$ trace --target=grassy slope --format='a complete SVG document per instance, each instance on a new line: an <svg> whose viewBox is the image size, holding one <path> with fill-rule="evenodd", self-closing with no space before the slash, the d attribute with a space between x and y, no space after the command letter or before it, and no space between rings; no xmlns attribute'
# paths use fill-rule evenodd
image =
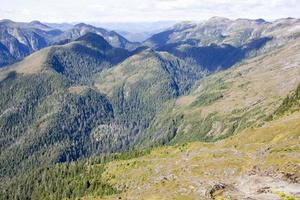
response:
<svg viewBox="0 0 300 200"><path fill-rule="evenodd" d="M201 80L198 86L188 95L181 97L174 102L169 102L167 107L158 115L152 124L147 136L142 139L142 143L146 144L150 141L164 143L169 136L170 130L176 130L175 137L167 139L172 143L198 140L207 141L214 141L214 140L227 137L248 127L262 125L267 117L278 107L282 99L291 91L295 89L300 79L300 40L298 39L281 48L261 56L247 60L239 65L230 69L207 77Z"/></svg>
<svg viewBox="0 0 300 200"><path fill-rule="evenodd" d="M300 113L298 112L273 121L259 128L251 128L244 131L239 134L216 143L204 143L198 142L168 147L161 147L151 151L150 155L123 161L115 161L108 163L102 179L116 188L122 189L126 192L107 198L112 199L120 196L123 199L202 199L207 197L207 192L214 184L221 183L227 186L220 196L231 196L231 199L240 199L249 195L256 199L280 199L278 194L285 194L291 197L300 195L295 189L300 185L288 183L294 180L294 182L299 182L300 178L299 170L300 168ZM261 185L270 186L270 192L266 194L260 194L256 191ZM91 196L87 196L83 199L98 199ZM293 176L288 178L288 173ZM280 188L280 184L285 186Z"/></svg>

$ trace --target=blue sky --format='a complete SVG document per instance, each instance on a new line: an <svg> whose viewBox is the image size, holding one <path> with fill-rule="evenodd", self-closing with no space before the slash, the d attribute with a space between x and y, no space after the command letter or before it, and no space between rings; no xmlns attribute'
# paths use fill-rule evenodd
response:
<svg viewBox="0 0 300 200"><path fill-rule="evenodd" d="M24 0L0 0L0 19L8 18L17 21L26 21L39 20L45 22L120 22L166 21L183 21L190 20L195 21L204 20L214 16L228 17L233 19L238 18L263 18L268 20L287 17L291 17L300 18L300 0L105 0Z"/></svg>

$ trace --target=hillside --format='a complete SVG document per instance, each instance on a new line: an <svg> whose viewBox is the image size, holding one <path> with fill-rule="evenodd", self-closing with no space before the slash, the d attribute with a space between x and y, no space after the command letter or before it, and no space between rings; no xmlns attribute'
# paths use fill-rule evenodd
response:
<svg viewBox="0 0 300 200"><path fill-rule="evenodd" d="M299 173L300 155L299 146L300 135L299 122L299 112L293 114L271 122L259 128L254 128L246 130L232 137L217 143L192 143L154 149L149 155L124 161L114 161L107 164L102 180L116 188L123 189L123 193L117 195L106 199L114 199L117 197L124 199L250 199L277 199L295 199L300 198L299 187L300 174ZM99 199L87 195L84 199Z"/></svg>
<svg viewBox="0 0 300 200"><path fill-rule="evenodd" d="M274 51L255 58L246 60L240 64L225 71L214 74L203 79L195 86L190 94L180 97L175 101L170 103L166 109L162 110L151 125L148 133L148 137L144 138L146 145L149 145L149 139L154 142L164 143L169 142L173 143L197 140L212 141L226 137L238 132L243 129L248 127L261 125L274 111L283 98L291 91L295 90L300 79L300 62L299 53L300 41L299 39L289 43L285 46ZM175 132L169 130L176 130Z"/></svg>
<svg viewBox="0 0 300 200"><path fill-rule="evenodd" d="M0 120L1 136L1 163L2 179L11 178L16 172L21 173L35 166L51 165L57 162L66 162L86 158L94 155L124 150L132 148L138 136L142 134L144 130L148 128L149 124L164 101L175 98L182 94L186 93L200 76L201 72L197 66L191 65L166 53L157 53L149 49L130 52L124 49L114 48L102 37L94 33L89 33L68 44L51 46L34 53L21 61L0 71L1 101L1 116ZM121 79L117 77L120 71L124 72ZM109 86L108 90L101 90L102 86ZM45 155L50 158L44 160ZM110 81L112 78L119 81Z"/></svg>
<svg viewBox="0 0 300 200"><path fill-rule="evenodd" d="M299 187L300 176L299 171L300 161L299 157L300 123L300 112L293 112L293 114L284 115L277 119L269 122L261 127L247 129L234 136L216 143L208 143L198 142L179 144L167 147L161 147L142 152L129 152L116 155L112 158L94 158L89 160L68 164L60 164L48 169L42 169L24 176L21 182L22 188L18 195L31 195L35 199L45 198L54 199L58 197L88 199L186 199L235 199L294 200L300 198ZM48 190L57 186L61 186L59 190ZM54 181L52 177L59 174L59 178ZM35 186L29 188L26 183ZM7 190L12 192L15 186ZM48 177L43 179L40 177Z"/></svg>
<svg viewBox="0 0 300 200"><path fill-rule="evenodd" d="M91 88L94 74L121 61L131 54L127 50L112 48L100 35L89 33L73 42L66 45L48 47L31 55L22 61L0 71L0 89L1 97L0 101L1 157L1 179L15 174L18 168L18 173L37 165L68 161L88 156L107 149L99 145L90 135L93 128L105 123L109 124L114 118L114 112L112 106L107 97Z"/></svg>
<svg viewBox="0 0 300 200"><path fill-rule="evenodd" d="M14 62L15 60L16 59L12 56L7 48L7 47L0 43L0 67L3 66L8 65Z"/></svg>
<svg viewBox="0 0 300 200"><path fill-rule="evenodd" d="M187 63L167 53L159 53L150 49L146 49L130 57L123 62L110 69L104 71L96 78L95 87L101 92L107 94L113 105L115 110L115 114L118 119L115 125L107 128L107 130L100 129L99 133L95 133L100 141L106 138L106 131L111 132L117 131L116 136L122 140L128 141L128 146L132 146L140 134L142 136L156 114L161 108L165 101L176 98L181 95L187 93L197 80L198 80L205 74L197 66L192 63ZM120 142L117 139L116 143Z"/></svg>

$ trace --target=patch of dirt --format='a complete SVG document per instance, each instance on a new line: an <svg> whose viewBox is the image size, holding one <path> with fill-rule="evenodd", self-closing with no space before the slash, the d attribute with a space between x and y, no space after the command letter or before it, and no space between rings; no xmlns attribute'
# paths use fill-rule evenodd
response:
<svg viewBox="0 0 300 200"><path fill-rule="evenodd" d="M299 166L288 162L286 168L290 172L281 172L278 170L270 170L264 171L258 166L253 166L246 174L233 179L223 183L222 182L213 184L206 192L206 197L210 199L225 199L248 200L280 200L284 199L279 194L283 194L287 197L295 197L296 199L300 198L300 185L298 181L297 173L299 170Z"/></svg>
<svg viewBox="0 0 300 200"><path fill-rule="evenodd" d="M259 166L253 166L252 169L247 172L247 175L251 176L254 175L264 176L273 177L273 178L286 181L290 183L300 183L300 166L296 164L292 163L287 163L284 167L284 169L286 170L282 171L278 169L274 170L274 169L265 170L261 170Z"/></svg>
<svg viewBox="0 0 300 200"><path fill-rule="evenodd" d="M248 199L246 198L261 200L279 200L281 199L277 193L279 192L291 196L300 197L300 184L296 183L290 183L286 181L274 178L269 176L249 175L243 175L245 176L238 177L235 183L235 186L236 192L232 195L238 199Z"/></svg>

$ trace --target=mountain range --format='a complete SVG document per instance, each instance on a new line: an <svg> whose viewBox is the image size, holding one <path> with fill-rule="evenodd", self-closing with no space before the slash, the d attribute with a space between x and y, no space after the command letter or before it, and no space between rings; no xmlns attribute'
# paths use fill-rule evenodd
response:
<svg viewBox="0 0 300 200"><path fill-rule="evenodd" d="M61 28L60 26L51 24L47 25L42 23L38 21L33 21L29 23L24 23L14 22L10 20L1 20L0 23L1 30L0 37L0 51L1 58L0 63L0 67L10 64L20 60L34 52L46 47L57 44L63 44L75 40L80 37L90 32L95 33L102 36L105 40L115 47L123 48L133 50L139 45L136 43L130 42L126 39L117 33L113 31L107 31L107 30L82 23L77 24L66 30L63 27L62 30L55 28L50 27L49 25L53 25L55 27Z"/></svg>
<svg viewBox="0 0 300 200"><path fill-rule="evenodd" d="M131 42L116 32L82 23L70 27L57 24L44 24L37 21L22 23L5 20L0 20L0 123L0 156L1 188L0 199L250 199L297 199L300 195L298 188L300 179L299 123L300 45L300 20L292 18L280 19L273 21L242 19L232 20L218 16L199 23L182 22L152 36L143 42Z"/></svg>

